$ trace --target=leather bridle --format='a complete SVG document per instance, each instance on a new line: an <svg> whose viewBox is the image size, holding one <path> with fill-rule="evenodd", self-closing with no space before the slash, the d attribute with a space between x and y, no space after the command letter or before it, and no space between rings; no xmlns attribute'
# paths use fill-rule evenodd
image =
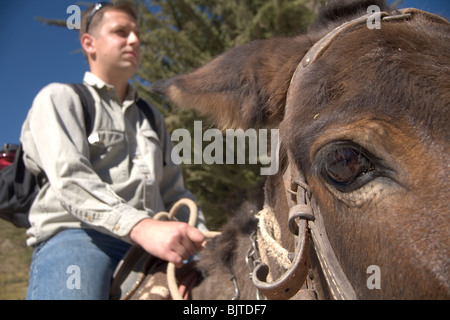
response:
<svg viewBox="0 0 450 320"><path fill-rule="evenodd" d="M357 294L346 276L328 238L322 215L313 194L312 194L303 174L298 170L292 156L288 154L289 163L286 171L283 176L284 183L288 194L289 216L289 231L294 234L295 244L295 252L292 263L282 276L272 282L267 282L267 277L270 271L268 265L264 263L258 263L252 273L252 280L257 289L266 297L270 299L289 299L293 297L300 298L316 298L315 294L309 294L314 290L307 280L310 267L310 242L316 254L330 294L332 299L358 299ZM422 15L433 21L448 24L448 21L438 16L417 9L409 8L400 11L397 15L390 15L386 12L371 14L366 15L346 23L336 28L316 43L304 57L298 66L291 80L291 85L288 91L286 105L287 107L295 98L293 94L292 83L300 81L310 65L324 53L331 43L343 34L357 27L367 23L368 19L380 18L380 22L409 20L418 15Z"/></svg>

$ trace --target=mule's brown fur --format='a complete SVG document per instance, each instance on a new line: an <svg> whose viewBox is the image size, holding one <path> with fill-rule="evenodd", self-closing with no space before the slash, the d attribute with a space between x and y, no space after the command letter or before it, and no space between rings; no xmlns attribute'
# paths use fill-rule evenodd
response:
<svg viewBox="0 0 450 320"><path fill-rule="evenodd" d="M342 14L347 9L347 19L366 7L365 1L349 1L350 5L343 10L336 1L331 1L309 34L290 39L272 39L254 42L229 51L193 73L154 84L154 90L165 94L181 107L195 109L211 117L221 127L279 127L283 144L281 156L292 155L291 162L303 171L322 212L330 239L337 256L359 298L450 298L450 235L449 196L450 186L448 165L450 158L448 125L450 100L450 26L419 16L409 21L383 22L380 30L360 26L340 36L310 67L302 78L292 83L289 90L294 98L286 105L286 94L294 71L308 48L341 20ZM223 235L205 249L203 266L207 276L202 286L212 290L206 298L231 298L234 290L228 276L234 272L241 288L248 288L243 298L254 298L254 290L250 285L243 260L249 247L248 230L239 229L235 221L231 221ZM338 188L323 174L327 147L344 143L360 150L372 163L375 177L359 187L344 191ZM292 237L287 230L287 205L281 169L277 175L268 177L265 189L267 202L274 210L284 231L284 245L292 250ZM371 265L379 266L381 273L381 289L370 290L367 286L367 268ZM228 290L211 289L215 279Z"/></svg>

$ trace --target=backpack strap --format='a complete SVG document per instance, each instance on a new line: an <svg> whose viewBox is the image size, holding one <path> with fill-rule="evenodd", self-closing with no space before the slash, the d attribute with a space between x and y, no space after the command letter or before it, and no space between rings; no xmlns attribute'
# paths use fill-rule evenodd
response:
<svg viewBox="0 0 450 320"><path fill-rule="evenodd" d="M153 111L146 101L141 98L137 98L139 99L135 102L140 110L144 113L152 128L158 135L159 138L155 117Z"/></svg>
<svg viewBox="0 0 450 320"><path fill-rule="evenodd" d="M87 137L92 133L94 125L95 119L95 102L90 91L84 84L80 83L69 83L68 85L72 87L73 90L77 93L80 98L81 103L83 108L85 122L86 132Z"/></svg>
<svg viewBox="0 0 450 320"><path fill-rule="evenodd" d="M152 109L144 99L140 98L137 99L136 103L139 109L143 112L147 119L149 121L152 128L157 134L161 142L162 142L161 138L158 131L158 126L157 126L154 113ZM163 166L166 166L167 162L163 155Z"/></svg>

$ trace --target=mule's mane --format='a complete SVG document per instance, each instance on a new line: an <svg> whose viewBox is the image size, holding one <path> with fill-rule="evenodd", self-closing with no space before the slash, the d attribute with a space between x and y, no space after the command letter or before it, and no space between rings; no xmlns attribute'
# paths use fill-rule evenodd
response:
<svg viewBox="0 0 450 320"><path fill-rule="evenodd" d="M259 210L257 207L247 202L243 204L239 210L223 228L221 236L209 240L207 245L209 249L200 253L201 258L198 267L206 277L212 271L218 268L223 272L227 274L233 274L233 265L235 264L236 260L238 241L243 238L249 238L256 228L257 222L254 214Z"/></svg>

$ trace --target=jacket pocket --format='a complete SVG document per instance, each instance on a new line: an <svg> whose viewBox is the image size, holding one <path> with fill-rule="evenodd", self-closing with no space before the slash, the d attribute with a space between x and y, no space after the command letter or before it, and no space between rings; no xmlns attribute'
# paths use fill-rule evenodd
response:
<svg viewBox="0 0 450 320"><path fill-rule="evenodd" d="M123 132L115 131L96 131L91 134L88 138L88 140L91 146L103 149L106 148L111 148L116 145L124 143L125 139L124 134Z"/></svg>
<svg viewBox="0 0 450 320"><path fill-rule="evenodd" d="M109 183L118 182L122 182L128 178L127 166L128 150L127 143L124 132L116 131L95 131L88 138L91 153L90 157L93 168L98 174L102 180Z"/></svg>

